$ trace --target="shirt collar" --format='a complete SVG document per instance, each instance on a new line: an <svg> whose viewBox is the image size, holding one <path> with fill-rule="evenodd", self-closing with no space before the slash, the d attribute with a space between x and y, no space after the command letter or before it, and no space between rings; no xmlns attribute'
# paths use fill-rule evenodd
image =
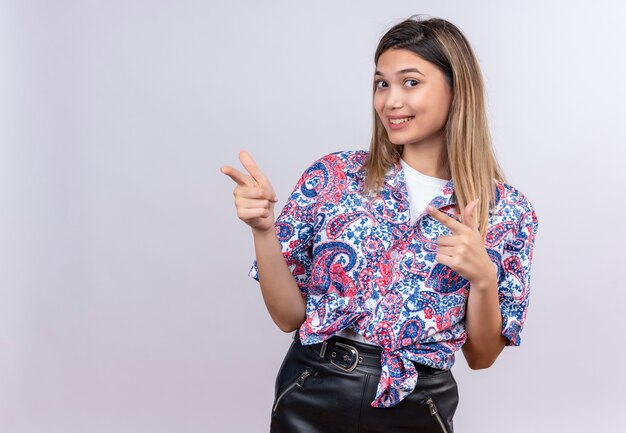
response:
<svg viewBox="0 0 626 433"><path fill-rule="evenodd" d="M400 193L401 197L397 198L401 200L404 199L408 201L408 192L406 186L406 181L405 172L399 160L399 158L389 169L386 174L384 183L387 187ZM456 197L454 193L454 179L449 179L437 195L431 200L430 205L438 209L439 209L449 206L456 205Z"/></svg>
<svg viewBox="0 0 626 433"><path fill-rule="evenodd" d="M399 158L386 173L383 185L388 187L400 193L402 197L397 197L400 201L405 200L408 204L408 191L406 187L406 181L405 172L399 160ZM438 209L457 204L454 186L454 180L450 178L437 195L433 198L429 204ZM489 210L489 215L500 215L490 205ZM496 187L496 194L495 201L499 202L498 192L498 188ZM427 213L424 210L418 219ZM496 180L496 185L500 184Z"/></svg>

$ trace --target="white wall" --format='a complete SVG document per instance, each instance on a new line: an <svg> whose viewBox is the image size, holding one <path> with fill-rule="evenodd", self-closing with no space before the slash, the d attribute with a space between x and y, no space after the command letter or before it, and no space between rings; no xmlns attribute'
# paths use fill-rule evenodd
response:
<svg viewBox="0 0 626 433"><path fill-rule="evenodd" d="M232 200L232 182L218 171L221 165L237 165L237 150L247 148L272 180L281 206L304 167L331 150L367 148L371 126L370 87L375 45L388 27L417 12L450 19L465 32L479 57L486 80L494 144L509 181L532 200L540 220L533 265L532 294L521 347L507 349L490 370L469 371L460 352L453 370L459 384L461 399L454 425L459 432L582 432L619 430L624 385L622 317L624 304L623 247L625 240L624 169L625 27L626 7L611 1L492 2L484 1L320 1L74 1L3 1L0 6L0 425L2 433L145 432L267 432L276 371L291 340L270 321L255 281L246 276L254 254L249 229L237 219Z"/></svg>

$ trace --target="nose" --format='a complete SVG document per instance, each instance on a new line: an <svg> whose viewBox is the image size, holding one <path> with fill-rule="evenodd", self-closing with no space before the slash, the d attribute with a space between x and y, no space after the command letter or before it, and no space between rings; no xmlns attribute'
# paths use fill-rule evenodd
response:
<svg viewBox="0 0 626 433"><path fill-rule="evenodd" d="M388 89L387 98L385 102L385 108L390 109L395 109L403 107L402 90L393 86Z"/></svg>

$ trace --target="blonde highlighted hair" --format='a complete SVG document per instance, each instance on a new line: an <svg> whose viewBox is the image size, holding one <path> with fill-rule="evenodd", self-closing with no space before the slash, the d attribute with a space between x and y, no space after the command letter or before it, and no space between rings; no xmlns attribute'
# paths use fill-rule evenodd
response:
<svg viewBox="0 0 626 433"><path fill-rule="evenodd" d="M439 165L450 173L453 180L458 212L462 211L469 202L481 198L475 211L481 235L485 238L490 208L494 206L495 190L495 180L505 182L504 175L495 157L488 125L483 78L478 62L468 41L457 27L444 19L436 18L423 19L421 15L414 15L392 27L381 39L375 53L375 65L383 52L389 49L406 49L438 67L446 78L453 95L445 127L446 145ZM386 172L401 158L403 146L391 143L384 126L373 109L373 128L368 158L365 164L367 175L365 191L371 194L380 191ZM374 82L373 93L377 89Z"/></svg>

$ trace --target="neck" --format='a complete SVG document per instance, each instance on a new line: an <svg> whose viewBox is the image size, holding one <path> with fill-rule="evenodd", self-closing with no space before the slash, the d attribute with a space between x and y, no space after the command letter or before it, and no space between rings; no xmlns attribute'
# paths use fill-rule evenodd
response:
<svg viewBox="0 0 626 433"><path fill-rule="evenodd" d="M441 159L443 152L444 141L441 139L437 140L432 140L408 144L404 145L402 155L402 159L410 166L421 173L425 175L442 179L450 180L450 173L442 166Z"/></svg>

